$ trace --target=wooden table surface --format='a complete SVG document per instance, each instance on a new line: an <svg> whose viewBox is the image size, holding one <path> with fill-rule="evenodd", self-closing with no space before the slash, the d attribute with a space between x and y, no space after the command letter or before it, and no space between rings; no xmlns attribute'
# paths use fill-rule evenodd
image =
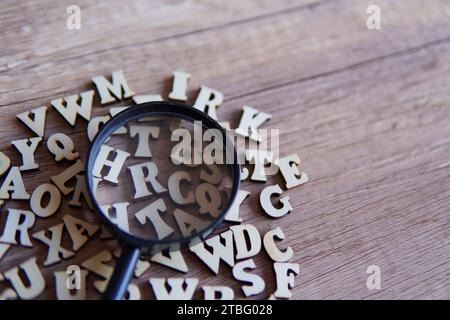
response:
<svg viewBox="0 0 450 320"><path fill-rule="evenodd" d="M300 168L308 174L310 181L306 184L286 191L295 210L287 216L276 220L268 218L259 206L259 193L265 185L244 181L242 188L252 192L239 213L245 222L257 227L261 234L279 225L287 236L280 246L291 246L295 253L292 262L300 264L300 273L295 279L292 299L449 299L448 274L449 270L450 150L450 2L446 0L366 0L156 1L109 1L97 2L76 0L81 9L81 30L66 29L67 7L75 1L3 1L0 5L0 150L10 157L13 165L20 165L20 157L9 141L31 137L33 133L15 118L17 113L48 105L46 136L61 131L72 137L83 160L87 149L86 121L80 118L72 129L50 105L51 100L95 88L90 79L97 75L110 76L113 71L122 70L131 89L137 93L161 94L166 99L171 86L171 76L174 69L190 72L189 103L193 102L201 84L224 92L225 101L218 111L218 117L236 127L244 104L272 114L272 119L263 127L281 129L280 155L298 154L302 161ZM114 241L101 241L97 233L73 258L49 267L42 266L47 254L47 246L33 238L33 249L13 245L0 262L1 273L35 256L46 281L46 289L38 298L52 299L56 298L53 272L66 270L67 265L78 264L106 248L112 250L117 246ZM185 275L155 263L136 281L144 298L154 298L148 279L152 277L197 277L200 282L194 298L202 298L201 286L225 284L233 288L237 299L243 298L241 283L231 277L231 268L222 263L220 275L216 276L195 256L189 252L184 255L190 270ZM56 164L43 143L35 153L39 171L22 173L29 192L71 164ZM30 234L61 223L63 215L69 214L94 222L98 219L83 205L81 210L67 206L70 198L64 198L60 211L49 219L38 218ZM265 278L266 290L253 298L266 299L275 289L275 279L271 260L263 250L255 259L257 269L252 272ZM381 30L368 30L366 8L373 3L381 8ZM366 286L368 265L378 265L381 269L381 290L369 290ZM29 208L28 201L7 201L0 214L2 228L8 208ZM88 298L99 298L92 282L102 279L91 273L88 277ZM108 107L100 106L98 99L94 102L93 115L107 114ZM284 181L278 173L269 179L267 185ZM71 242L65 233L62 245L70 249ZM0 291L9 284L3 281Z"/></svg>

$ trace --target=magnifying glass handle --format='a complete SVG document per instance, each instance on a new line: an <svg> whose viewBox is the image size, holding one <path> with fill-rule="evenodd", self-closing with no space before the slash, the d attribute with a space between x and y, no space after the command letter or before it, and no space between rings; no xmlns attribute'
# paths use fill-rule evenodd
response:
<svg viewBox="0 0 450 320"><path fill-rule="evenodd" d="M127 290L128 285L133 274L136 266L137 261L140 256L141 252L138 248L127 245L126 244L122 251L122 253L116 265L113 273L110 279L104 294L104 300L122 300Z"/></svg>

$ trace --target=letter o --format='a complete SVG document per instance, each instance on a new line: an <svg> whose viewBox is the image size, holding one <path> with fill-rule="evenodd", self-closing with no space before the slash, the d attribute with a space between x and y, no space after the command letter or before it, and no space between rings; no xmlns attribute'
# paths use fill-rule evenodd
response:
<svg viewBox="0 0 450 320"><path fill-rule="evenodd" d="M57 187L51 184L42 184L35 189L31 195L30 204L32 210L36 215L40 217L45 218L52 216L58 209L61 203L61 196L60 192ZM42 205L42 199L47 192L51 198L48 203L44 208Z"/></svg>

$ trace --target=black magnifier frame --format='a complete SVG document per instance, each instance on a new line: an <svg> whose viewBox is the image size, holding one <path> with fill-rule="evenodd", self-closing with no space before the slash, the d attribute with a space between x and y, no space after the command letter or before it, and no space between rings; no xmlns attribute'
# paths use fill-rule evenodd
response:
<svg viewBox="0 0 450 320"><path fill-rule="evenodd" d="M203 239L211 233L224 219L235 199L239 189L241 172L237 152L230 137L219 123L203 112L188 105L172 102L162 101L144 103L127 108L113 117L100 129L89 147L85 169L87 191L95 210L101 218L116 234L125 244L112 276L111 277L104 295L104 299L117 300L122 299L126 291L137 261L144 249L152 252L165 249L176 250L186 246L193 241ZM225 154L233 153L233 160L232 164L224 163L230 166L233 179L233 183L228 203L219 216L205 228L186 237L168 240L156 240L144 239L133 235L121 229L106 217L95 198L92 173L96 158L104 142L119 128L132 121L145 116L170 116L191 121L201 121L203 127L207 129L216 129L220 131L223 137Z"/></svg>

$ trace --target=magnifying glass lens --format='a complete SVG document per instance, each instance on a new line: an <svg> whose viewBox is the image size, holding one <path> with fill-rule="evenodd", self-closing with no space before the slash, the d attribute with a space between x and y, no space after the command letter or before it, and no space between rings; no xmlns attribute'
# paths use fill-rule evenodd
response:
<svg viewBox="0 0 450 320"><path fill-rule="evenodd" d="M95 155L91 175L94 198L100 209L100 213L124 234L156 244L175 243L197 236L206 234L218 220L223 218L224 212L228 209L233 186L233 167L228 165L225 145L226 139L221 130L208 128L203 122L172 114L144 114L123 122L122 124L100 140L101 144Z"/></svg>

